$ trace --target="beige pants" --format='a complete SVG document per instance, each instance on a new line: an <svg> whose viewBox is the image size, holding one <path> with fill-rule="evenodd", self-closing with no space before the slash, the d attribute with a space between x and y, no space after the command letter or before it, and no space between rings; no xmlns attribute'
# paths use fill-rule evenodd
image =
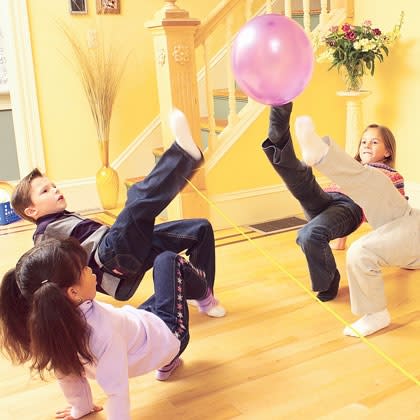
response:
<svg viewBox="0 0 420 420"><path fill-rule="evenodd" d="M341 187L343 191L362 207L370 224L374 230L353 243L348 250L346 262L352 312L359 315L379 311L385 309L386 303L381 267L388 266L395 266L413 269L420 268L420 210L411 208L405 198L401 195L387 176L375 168L363 166L330 141L330 148L326 156L316 167L320 171Z"/></svg>

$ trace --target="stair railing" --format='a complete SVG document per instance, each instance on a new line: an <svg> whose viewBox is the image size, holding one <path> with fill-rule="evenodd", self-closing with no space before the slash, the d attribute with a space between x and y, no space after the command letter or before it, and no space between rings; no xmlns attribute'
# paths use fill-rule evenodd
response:
<svg viewBox="0 0 420 420"><path fill-rule="evenodd" d="M206 157L208 161L219 147L221 142L230 132L235 133L235 128L240 122L242 116L248 116L252 107L261 109L261 105L249 98L247 105L238 113L236 109L236 96L237 90L229 59L235 35L242 26L254 16L269 13L281 13L291 18L294 12L299 11L303 16L303 27L307 33L311 33L311 14L314 10L313 2L306 0L223 0L214 10L200 25L195 34L195 41L196 53L202 48L202 56L204 79L204 92L200 92L199 98L205 103L200 107L202 115L206 115L208 120L208 147L206 151ZM228 93L228 107L227 126L221 133L217 134L216 129L216 120L214 115L213 90L217 84L223 83ZM348 2L320 0L315 8L320 17L320 26L324 27L333 16L337 14L337 9L331 9L332 6L339 6L343 10ZM211 54L212 42L217 42L218 39L225 39L225 45L217 52ZM223 81L221 81L221 72L214 69L224 60L225 62L221 67L226 70L222 74ZM219 57L219 64L214 60L214 56ZM224 27L224 35L219 33Z"/></svg>
<svg viewBox="0 0 420 420"><path fill-rule="evenodd" d="M311 14L316 8L320 21L317 30L321 33L334 24L338 24L347 18L352 17L353 0L222 0L203 22L198 22L194 30L193 41L195 60L199 69L197 87L172 90L172 101L177 106L181 106L185 109L190 110L186 115L196 121L191 121L195 133L198 123L197 114L195 110L198 102L199 116L208 118L208 146L205 151L207 162L218 151L228 136L238 136L238 126L243 125L243 119L256 118L265 106L249 99L247 105L237 113L236 106L236 99L237 89L230 63L231 50L235 35L245 23L255 16L267 13L279 13L291 17L297 10L302 17L303 27L307 33L311 33ZM172 32L178 30L176 20L179 16L179 27L181 32L183 23L190 21L187 11L180 9L176 4L176 0L167 0L163 9L164 14L160 27L165 28L167 20ZM219 128L215 116L215 110L212 91L221 87L228 90L228 106L227 125L222 132L217 132ZM169 78L179 79L179 73L173 75L169 72ZM158 57L160 52L155 52Z"/></svg>

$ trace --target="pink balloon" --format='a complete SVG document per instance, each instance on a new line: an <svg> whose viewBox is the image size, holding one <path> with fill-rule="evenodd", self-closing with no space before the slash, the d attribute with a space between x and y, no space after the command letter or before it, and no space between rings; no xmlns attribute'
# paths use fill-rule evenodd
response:
<svg viewBox="0 0 420 420"><path fill-rule="evenodd" d="M253 18L241 28L233 43L231 62L236 81L239 86L248 96L261 103L271 105L280 105L290 102L303 91L312 76L314 61L314 55L311 43L303 29L297 22L287 17L276 14L267 14Z"/></svg>

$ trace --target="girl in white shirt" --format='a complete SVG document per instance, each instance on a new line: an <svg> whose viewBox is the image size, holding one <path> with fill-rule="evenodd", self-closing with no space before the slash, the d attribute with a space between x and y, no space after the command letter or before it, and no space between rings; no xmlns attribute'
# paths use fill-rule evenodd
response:
<svg viewBox="0 0 420 420"><path fill-rule="evenodd" d="M76 240L70 238L63 241L52 239L41 243L22 256L15 267L4 276L0 289L0 345L15 363L31 362L31 369L42 376L45 371L54 371L70 407L56 412L56 418L75 419L103 408L94 404L87 378L95 379L107 395L107 419L123 420L130 418L129 377L138 376L156 369L157 380L166 380L181 363L179 356L185 349L189 340L187 299L201 299L208 289L205 275L177 254L167 251L157 256L153 267L154 295L138 309L128 305L120 308L94 300L96 293L96 277L86 263L88 256Z"/></svg>

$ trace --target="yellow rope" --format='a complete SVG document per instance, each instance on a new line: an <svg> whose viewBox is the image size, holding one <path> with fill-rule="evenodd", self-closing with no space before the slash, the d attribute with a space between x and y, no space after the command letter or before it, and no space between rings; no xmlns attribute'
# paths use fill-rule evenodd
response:
<svg viewBox="0 0 420 420"><path fill-rule="evenodd" d="M262 248L251 238L246 233L241 230L237 224L200 191L195 186L192 182L187 179L187 181L190 185L210 206L214 208L221 217L225 220L241 235L248 241L264 256L292 280L302 289L340 322L347 327L349 327L363 342L405 376L419 386L420 386L420 382L416 377L406 370L398 363L394 359L389 356L377 346L365 337L363 336L326 303L319 300L317 296L300 281L284 268L275 258Z"/></svg>

